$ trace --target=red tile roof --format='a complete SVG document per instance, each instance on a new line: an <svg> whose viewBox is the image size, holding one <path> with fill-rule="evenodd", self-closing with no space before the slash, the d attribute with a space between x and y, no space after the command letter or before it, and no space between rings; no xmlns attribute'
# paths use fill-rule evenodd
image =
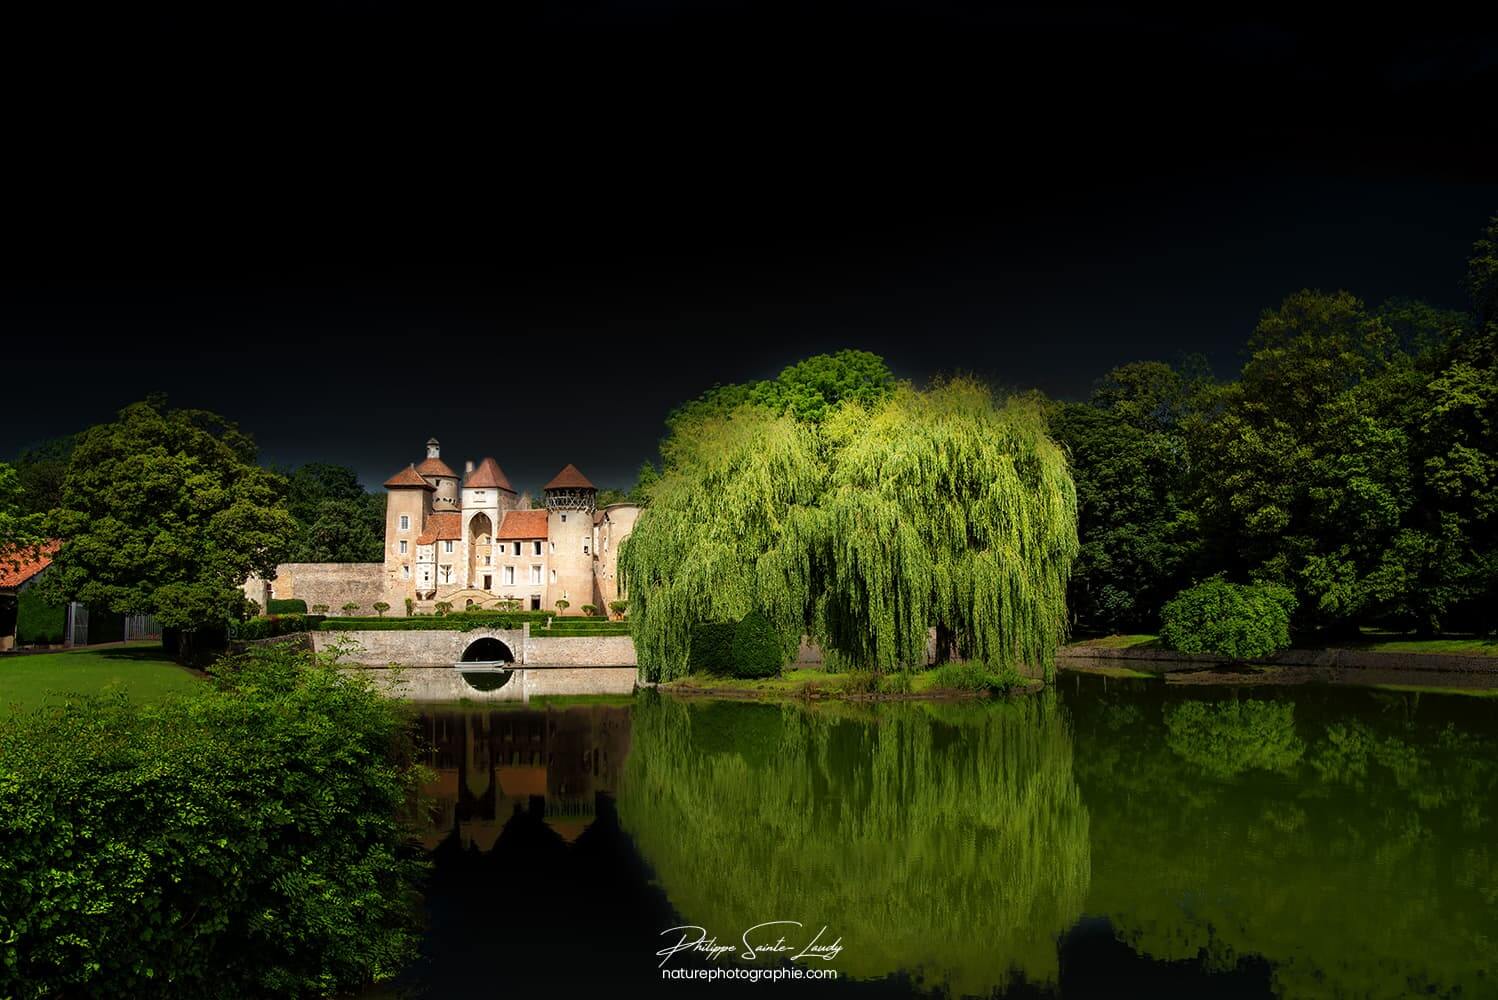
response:
<svg viewBox="0 0 1498 1000"><path fill-rule="evenodd" d="M429 516L422 532L416 540L416 544L431 544L438 540L461 539L461 514L457 512L437 512Z"/></svg>
<svg viewBox="0 0 1498 1000"><path fill-rule="evenodd" d="M543 509L524 509L505 512L501 527L495 538L503 540L524 539L546 539L548 535L548 512Z"/></svg>
<svg viewBox="0 0 1498 1000"><path fill-rule="evenodd" d="M16 588L28 581L50 565L60 545L59 540L50 540L35 548L11 548L0 554L0 588Z"/></svg>
<svg viewBox="0 0 1498 1000"><path fill-rule="evenodd" d="M543 488L544 490L570 488L597 489L573 464L569 463L549 482Z"/></svg>
<svg viewBox="0 0 1498 1000"><path fill-rule="evenodd" d="M485 457L479 465L471 472L467 476L463 484L465 488L496 488L512 493L516 492L496 461L491 457Z"/></svg>
<svg viewBox="0 0 1498 1000"><path fill-rule="evenodd" d="M458 478L455 472L438 457L428 457L414 467L416 471L426 477L435 477Z"/></svg>
<svg viewBox="0 0 1498 1000"><path fill-rule="evenodd" d="M434 486L423 478L412 465L402 470L383 483L386 488L396 488L413 487L434 490Z"/></svg>

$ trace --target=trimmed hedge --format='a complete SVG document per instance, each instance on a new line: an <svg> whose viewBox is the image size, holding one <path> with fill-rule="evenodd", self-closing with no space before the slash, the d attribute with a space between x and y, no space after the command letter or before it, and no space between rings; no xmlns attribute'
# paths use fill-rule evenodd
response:
<svg viewBox="0 0 1498 1000"><path fill-rule="evenodd" d="M779 675L786 659L779 636L761 612L754 610L747 615L738 623L733 636L732 658L733 676L741 678L761 678Z"/></svg>
<svg viewBox="0 0 1498 1000"><path fill-rule="evenodd" d="M730 674L733 668L732 651L737 623L707 622L693 626L690 633L688 662L690 672L697 673Z"/></svg>
<svg viewBox="0 0 1498 1000"><path fill-rule="evenodd" d="M256 617L243 622L231 622L229 630L229 638L233 640L253 640L269 638L313 630L317 630L324 619L319 615L288 614Z"/></svg>
<svg viewBox="0 0 1498 1000"><path fill-rule="evenodd" d="M300 599L271 599L266 610L267 615L307 614L308 608L305 601Z"/></svg>
<svg viewBox="0 0 1498 1000"><path fill-rule="evenodd" d="M409 709L377 693L366 678L344 676L326 660L273 645L219 664L203 691L149 707L132 705L124 695L81 700L0 719L0 942L0 996L37 1000L54 997L295 997L349 994L396 975L417 952L421 863L402 819L418 792L421 770L412 741Z"/></svg>
<svg viewBox="0 0 1498 1000"><path fill-rule="evenodd" d="M1252 659L1269 655L1290 645L1289 624L1297 599L1289 589L1269 584L1239 585L1214 578L1181 592L1162 608L1161 639L1168 648L1189 653L1212 652L1238 659Z"/></svg>
<svg viewBox="0 0 1498 1000"><path fill-rule="evenodd" d="M28 587L19 593L17 607L17 642L22 645L35 644L56 644L63 642L66 626L66 606L49 604L39 597L34 588Z"/></svg>

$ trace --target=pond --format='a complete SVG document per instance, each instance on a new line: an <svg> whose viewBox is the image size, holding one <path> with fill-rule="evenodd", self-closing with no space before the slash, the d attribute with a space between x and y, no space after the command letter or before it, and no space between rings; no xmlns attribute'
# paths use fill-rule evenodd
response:
<svg viewBox="0 0 1498 1000"><path fill-rule="evenodd" d="M434 858L423 956L393 992L420 997L490 996L530 987L569 995L588 990L790 991L825 996L1319 996L1496 995L1492 956L1498 939L1498 701L1334 687L1180 689L1157 682L1062 674L1055 691L1014 701L788 705L680 700L646 691L630 705L431 711L421 721L435 771L427 843ZM662 965L670 976L706 969L837 969L838 980L663 982Z"/></svg>

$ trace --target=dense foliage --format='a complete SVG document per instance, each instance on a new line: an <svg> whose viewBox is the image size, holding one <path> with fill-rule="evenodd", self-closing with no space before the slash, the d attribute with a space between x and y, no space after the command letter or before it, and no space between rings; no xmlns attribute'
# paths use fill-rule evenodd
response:
<svg viewBox="0 0 1498 1000"><path fill-rule="evenodd" d="M62 505L48 516L48 531L64 541L42 584L53 598L63 597L124 614L153 614L163 627L189 630L238 618L245 602L240 588L249 573L269 576L292 539L296 526L280 502L281 479L255 465L254 442L231 423L203 410L168 410L159 398L125 407L116 422L92 427L78 438L64 486Z"/></svg>
<svg viewBox="0 0 1498 1000"><path fill-rule="evenodd" d="M42 540L42 518L30 510L27 500L27 493L15 468L5 463L0 463L0 566L13 562Z"/></svg>
<svg viewBox="0 0 1498 1000"><path fill-rule="evenodd" d="M365 492L352 468L327 463L309 463L283 474L286 482L286 507L296 524L295 534L285 561L298 562L380 562L383 558L385 499L384 494Z"/></svg>
<svg viewBox="0 0 1498 1000"><path fill-rule="evenodd" d="M414 880L420 873L400 816L418 787L408 718L401 706L310 655L272 647L222 665L219 682L200 693L146 709L121 697L86 700L0 720L0 995L34 999L61 995L204 997L329 995L391 977L415 953Z"/></svg>
<svg viewBox="0 0 1498 1000"><path fill-rule="evenodd" d="M277 599L271 598L268 603L268 607L265 609L267 614L277 615L286 614L306 614L308 610L305 600L297 599Z"/></svg>
<svg viewBox="0 0 1498 1000"><path fill-rule="evenodd" d="M1490 632L1498 627L1498 321L1492 309L1498 276L1496 219L1474 249L1467 276L1474 309L1465 315L1402 299L1371 308L1347 292L1299 291L1262 315L1249 341L1247 360L1237 380L1214 384L1198 365L1132 364L1108 373L1089 403L1052 406L1051 430L1069 452L1078 492L1080 551L1070 583L1071 612L1077 627L1100 632L1153 629L1167 596L1194 580L1223 573L1229 581L1277 583L1296 595L1294 631L1334 640L1368 625L1420 632Z"/></svg>
<svg viewBox="0 0 1498 1000"><path fill-rule="evenodd" d="M734 637L737 627L737 622L701 622L690 628L688 670L693 673L729 674L732 670Z"/></svg>
<svg viewBox="0 0 1498 1000"><path fill-rule="evenodd" d="M1290 618L1296 603L1295 595L1286 588L1270 584L1239 585L1214 578L1184 591L1165 604L1161 614L1161 638L1169 648L1188 653L1217 653L1237 659L1250 659L1269 655L1290 645Z"/></svg>
<svg viewBox="0 0 1498 1000"><path fill-rule="evenodd" d="M1000 664L1030 663L1048 668L1065 630L1064 586L1076 547L1074 494L1064 457L1047 436L1039 408L1026 399L997 400L985 386L960 378L922 391L904 385L878 393L868 406L856 396L821 411L814 422L749 400L724 413L712 406L677 415L661 451L666 466L633 533L621 547L620 568L629 593L640 662L651 679L670 679L687 671L692 626L703 621L734 621L759 608L778 633L785 659L805 633L852 666L885 671L924 664L930 627L943 635L942 649Z"/></svg>

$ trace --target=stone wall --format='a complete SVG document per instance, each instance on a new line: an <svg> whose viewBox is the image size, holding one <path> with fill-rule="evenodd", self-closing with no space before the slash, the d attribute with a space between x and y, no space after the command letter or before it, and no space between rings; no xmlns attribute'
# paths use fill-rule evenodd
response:
<svg viewBox="0 0 1498 1000"><path fill-rule="evenodd" d="M633 639L628 636L604 636L600 637L579 637L527 638L524 659L526 664L581 666L627 666L633 669L637 662Z"/></svg>
<svg viewBox="0 0 1498 1000"><path fill-rule="evenodd" d="M330 614L341 614L341 606L350 601L359 604L361 614L374 614L373 604L385 597L385 567L379 563L285 563L277 565L275 577L267 582L252 576L245 582L245 594L265 608L265 585L269 584L274 599L302 599L310 610L316 604L328 604ZM404 608L393 601L392 614L404 615Z"/></svg>
<svg viewBox="0 0 1498 1000"><path fill-rule="evenodd" d="M427 702L455 702L462 700L477 702L521 702L536 697L603 694L629 695L634 692L636 673L634 667L535 667L517 668L505 685L493 691L482 691L470 685L459 670L449 666L398 670L369 669L362 672L390 695L412 701Z"/></svg>
<svg viewBox="0 0 1498 1000"><path fill-rule="evenodd" d="M321 652L330 650L338 643L349 643L350 647L343 657L346 661L364 666L383 667L393 663L413 667L443 667L451 670L452 664L460 660L465 649L479 638L490 637L498 639L508 646L518 662L525 644L523 630L475 629L470 631L444 630L383 631L371 630L349 631L320 631L312 633L315 650Z"/></svg>

